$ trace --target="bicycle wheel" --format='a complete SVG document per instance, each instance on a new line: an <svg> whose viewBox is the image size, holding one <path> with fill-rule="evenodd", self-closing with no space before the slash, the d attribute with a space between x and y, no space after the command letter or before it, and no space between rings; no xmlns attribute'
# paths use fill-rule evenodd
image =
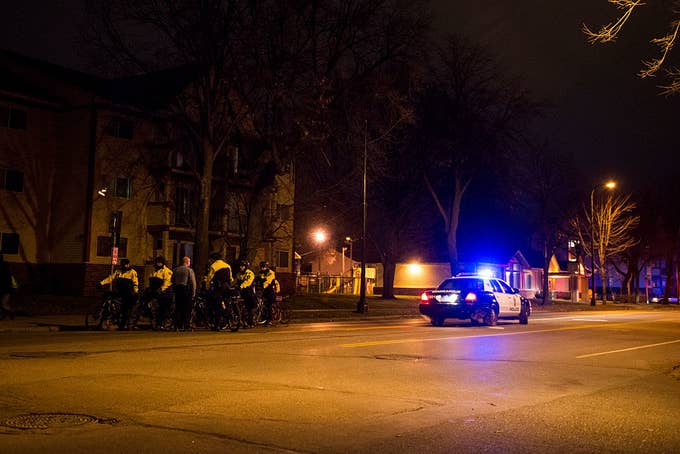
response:
<svg viewBox="0 0 680 454"><path fill-rule="evenodd" d="M87 313L85 317L85 329L101 329L101 307L91 312Z"/></svg>
<svg viewBox="0 0 680 454"><path fill-rule="evenodd" d="M105 328L108 329L111 322L111 317L110 315L113 304L113 298L110 294L103 298L101 305L92 312L87 314L86 317L85 324L88 329L93 329L100 330Z"/></svg>
<svg viewBox="0 0 680 454"><path fill-rule="evenodd" d="M253 316L252 317L253 325L260 325L264 323L265 322L264 317L264 307L261 300L257 300L252 312Z"/></svg>
<svg viewBox="0 0 680 454"><path fill-rule="evenodd" d="M190 325L192 329L201 328L205 328L209 327L207 309L204 302L201 301L196 303L193 308L191 316Z"/></svg>
<svg viewBox="0 0 680 454"><path fill-rule="evenodd" d="M281 322L282 316L281 308L278 301L275 301L272 305L271 310L271 314L269 322L271 324L277 324Z"/></svg>
<svg viewBox="0 0 680 454"><path fill-rule="evenodd" d="M238 305L238 302L232 299L229 303L227 307L227 311L225 319L226 323L226 327L232 332L237 332L240 326L241 318L240 309Z"/></svg>
<svg viewBox="0 0 680 454"><path fill-rule="evenodd" d="M280 302L278 302L279 309L280 315L280 323L284 324L288 324L290 320L290 315L289 304L286 298L282 298Z"/></svg>

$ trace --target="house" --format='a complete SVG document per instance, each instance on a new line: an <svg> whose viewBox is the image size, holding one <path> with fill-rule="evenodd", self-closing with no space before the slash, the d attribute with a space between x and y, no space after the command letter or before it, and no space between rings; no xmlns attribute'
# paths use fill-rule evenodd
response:
<svg viewBox="0 0 680 454"><path fill-rule="evenodd" d="M166 78L132 84L130 80L105 80L5 51L0 52L0 247L24 288L37 292L80 295L92 295L96 283L111 271L114 237L110 225L113 218L120 221L118 259L127 257L142 274L157 255L163 255L173 264L178 264L183 255L193 256L198 194L196 180L190 169L191 157L189 146L171 126L162 108L163 96L185 83L180 73L153 75ZM294 196L293 170L272 176L268 186L256 190L247 177L249 162L244 157L248 150L260 145L244 136L230 155L232 159L217 163L213 179L214 194L211 202L210 231L211 250L221 251L229 261L245 255L254 263L265 260L273 264L283 285L293 281L292 243ZM148 104L141 108L138 99Z"/></svg>
<svg viewBox="0 0 680 454"><path fill-rule="evenodd" d="M588 275L582 260L580 256L571 256L566 262L557 260L556 254L551 256L548 271L548 283L551 299L567 299L576 302L585 302L589 301L589 288Z"/></svg>
<svg viewBox="0 0 680 454"><path fill-rule="evenodd" d="M469 261L461 264L462 272L483 274L506 280L512 286L519 289L521 293L527 297L532 298L539 292L542 284L542 268L532 267L519 249L504 263L497 263L493 261L485 260L474 262ZM396 263L394 283L395 293L404 294L418 294L424 289L434 288L445 279L451 276L450 263L417 263ZM383 285L383 274L381 264L376 265L378 270L376 286L376 292L380 292Z"/></svg>

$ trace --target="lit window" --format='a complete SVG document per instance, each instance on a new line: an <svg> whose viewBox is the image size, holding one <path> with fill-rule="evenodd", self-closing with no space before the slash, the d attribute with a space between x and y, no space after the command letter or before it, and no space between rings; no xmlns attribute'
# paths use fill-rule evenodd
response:
<svg viewBox="0 0 680 454"><path fill-rule="evenodd" d="M422 274L423 268L422 270L422 266L418 263L411 263L407 265L407 269L410 274L413 275L418 275Z"/></svg>

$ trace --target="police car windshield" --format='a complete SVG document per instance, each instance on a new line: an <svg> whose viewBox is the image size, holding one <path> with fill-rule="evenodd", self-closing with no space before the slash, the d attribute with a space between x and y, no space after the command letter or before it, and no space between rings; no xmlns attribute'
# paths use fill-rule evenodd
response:
<svg viewBox="0 0 680 454"><path fill-rule="evenodd" d="M448 279L442 282L438 288L438 290L442 290L469 291L484 291L484 283L482 279L472 278L454 278L452 279Z"/></svg>

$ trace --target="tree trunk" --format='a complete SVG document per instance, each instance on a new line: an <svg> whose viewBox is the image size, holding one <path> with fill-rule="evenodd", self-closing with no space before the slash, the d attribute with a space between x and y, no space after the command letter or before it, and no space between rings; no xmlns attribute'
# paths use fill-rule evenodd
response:
<svg viewBox="0 0 680 454"><path fill-rule="evenodd" d="M451 207L448 225L447 238L447 248L449 257L450 269L452 276L454 276L460 272L460 266L457 249L457 230L459 222L459 216L463 193L459 188L458 184L453 200Z"/></svg>
<svg viewBox="0 0 680 454"><path fill-rule="evenodd" d="M382 299L394 299L394 281L396 265L392 260L388 259L383 262L383 286Z"/></svg>
<svg viewBox="0 0 680 454"><path fill-rule="evenodd" d="M672 293L674 287L674 283L675 279L674 280L673 258L672 254L668 254L666 258L666 282L664 290L664 298L667 302Z"/></svg>
<svg viewBox="0 0 680 454"><path fill-rule="evenodd" d="M210 252L210 247L209 228L212 187L212 178L214 159L214 146L206 140L203 141L203 156L204 158L200 184L200 192L199 209L196 222L196 232L195 241L196 243L194 260L196 264L195 268L198 274L202 274L206 269Z"/></svg>
<svg viewBox="0 0 680 454"><path fill-rule="evenodd" d="M607 301L607 275L606 268L604 260L602 262L601 276L602 286L602 295L603 305L605 305Z"/></svg>
<svg viewBox="0 0 680 454"><path fill-rule="evenodd" d="M550 261L551 257L547 254L547 245L545 245L544 256L543 270L542 277L542 305L548 304L550 303L549 280L549 269Z"/></svg>

